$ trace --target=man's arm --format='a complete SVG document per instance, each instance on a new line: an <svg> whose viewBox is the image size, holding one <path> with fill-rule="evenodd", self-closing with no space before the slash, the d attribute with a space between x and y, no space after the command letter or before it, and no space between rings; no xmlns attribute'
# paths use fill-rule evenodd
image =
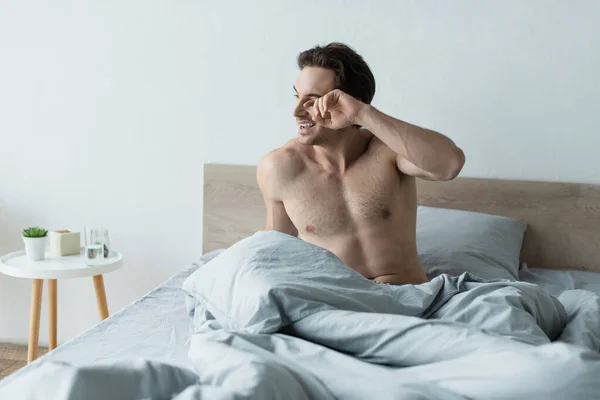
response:
<svg viewBox="0 0 600 400"><path fill-rule="evenodd" d="M364 127L377 137L397 154L397 166L400 171L408 175L418 177L423 179L441 181L454 179L460 173L465 161L465 156L462 150L449 138L439 133L407 123L389 116L369 105L365 104L357 115L355 123Z"/></svg>
<svg viewBox="0 0 600 400"><path fill-rule="evenodd" d="M277 188L282 188L279 184L277 162L273 153L270 153L259 162L257 169L257 181L262 193L266 208L266 216L265 231L274 230L294 236L298 236L298 231L290 219L285 208L282 200Z"/></svg>
<svg viewBox="0 0 600 400"><path fill-rule="evenodd" d="M319 98L307 101L304 106L317 123L331 129L341 129L353 124L357 124L367 129L398 155L396 161L399 170L405 174L431 180L450 180L456 177L464 165L465 159L464 153L447 137L436 132L413 125L391 117L339 90L336 89Z"/></svg>

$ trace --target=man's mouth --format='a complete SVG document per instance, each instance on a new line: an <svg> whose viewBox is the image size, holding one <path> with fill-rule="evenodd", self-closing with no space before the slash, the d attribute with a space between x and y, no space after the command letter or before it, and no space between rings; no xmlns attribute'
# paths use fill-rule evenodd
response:
<svg viewBox="0 0 600 400"><path fill-rule="evenodd" d="M306 132L316 125L314 124L316 123L304 122L306 123L302 123L298 124L298 125L300 132Z"/></svg>

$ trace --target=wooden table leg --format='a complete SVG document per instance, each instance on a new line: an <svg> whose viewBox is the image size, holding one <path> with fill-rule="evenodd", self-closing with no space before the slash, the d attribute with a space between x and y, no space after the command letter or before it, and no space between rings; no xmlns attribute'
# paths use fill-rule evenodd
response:
<svg viewBox="0 0 600 400"><path fill-rule="evenodd" d="M57 344L57 279L48 279L48 290L49 312L49 349L50 351L56 348Z"/></svg>
<svg viewBox="0 0 600 400"><path fill-rule="evenodd" d="M38 349L39 331L41 307L43 286L43 279L34 279L32 283L32 293L31 298L30 319L29 336L28 347L28 363L29 363L36 359L38 354Z"/></svg>
<svg viewBox="0 0 600 400"><path fill-rule="evenodd" d="M93 279L97 302L98 310L101 320L106 319L109 315L106 296L104 284L102 275L95 275Z"/></svg>

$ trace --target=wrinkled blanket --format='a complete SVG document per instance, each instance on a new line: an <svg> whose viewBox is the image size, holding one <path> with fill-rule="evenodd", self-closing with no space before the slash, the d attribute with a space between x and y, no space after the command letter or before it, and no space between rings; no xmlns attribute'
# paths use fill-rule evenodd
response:
<svg viewBox="0 0 600 400"><path fill-rule="evenodd" d="M487 282L466 273L458 277L442 275L425 284L393 286L373 284L346 266L330 252L287 235L275 232L259 232L233 246L192 274L184 284L188 308L194 328L189 353L195 372L151 361L102 364L79 367L53 363L42 364L1 391L0 397L18 393L21 399L33 398L42 391L54 399L97 398L262 399L590 399L600 397L600 301L597 295L583 291L569 291L556 298L529 283L502 281Z"/></svg>

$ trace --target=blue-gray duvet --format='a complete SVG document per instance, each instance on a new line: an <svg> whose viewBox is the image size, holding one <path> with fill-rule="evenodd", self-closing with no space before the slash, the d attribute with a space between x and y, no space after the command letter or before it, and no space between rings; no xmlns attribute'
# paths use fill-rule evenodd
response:
<svg viewBox="0 0 600 400"><path fill-rule="evenodd" d="M570 290L555 298L535 285L522 282L485 281L466 273L457 277L442 274L425 284L397 286L374 284L346 266L330 252L279 232L259 232L231 247L193 273L183 285L194 332L191 336L189 355L195 371L156 362L125 361L117 363L76 366L49 362L12 381L0 394L1 399L19 398L86 399L106 398L248 399L600 399L600 298L589 291Z"/></svg>

